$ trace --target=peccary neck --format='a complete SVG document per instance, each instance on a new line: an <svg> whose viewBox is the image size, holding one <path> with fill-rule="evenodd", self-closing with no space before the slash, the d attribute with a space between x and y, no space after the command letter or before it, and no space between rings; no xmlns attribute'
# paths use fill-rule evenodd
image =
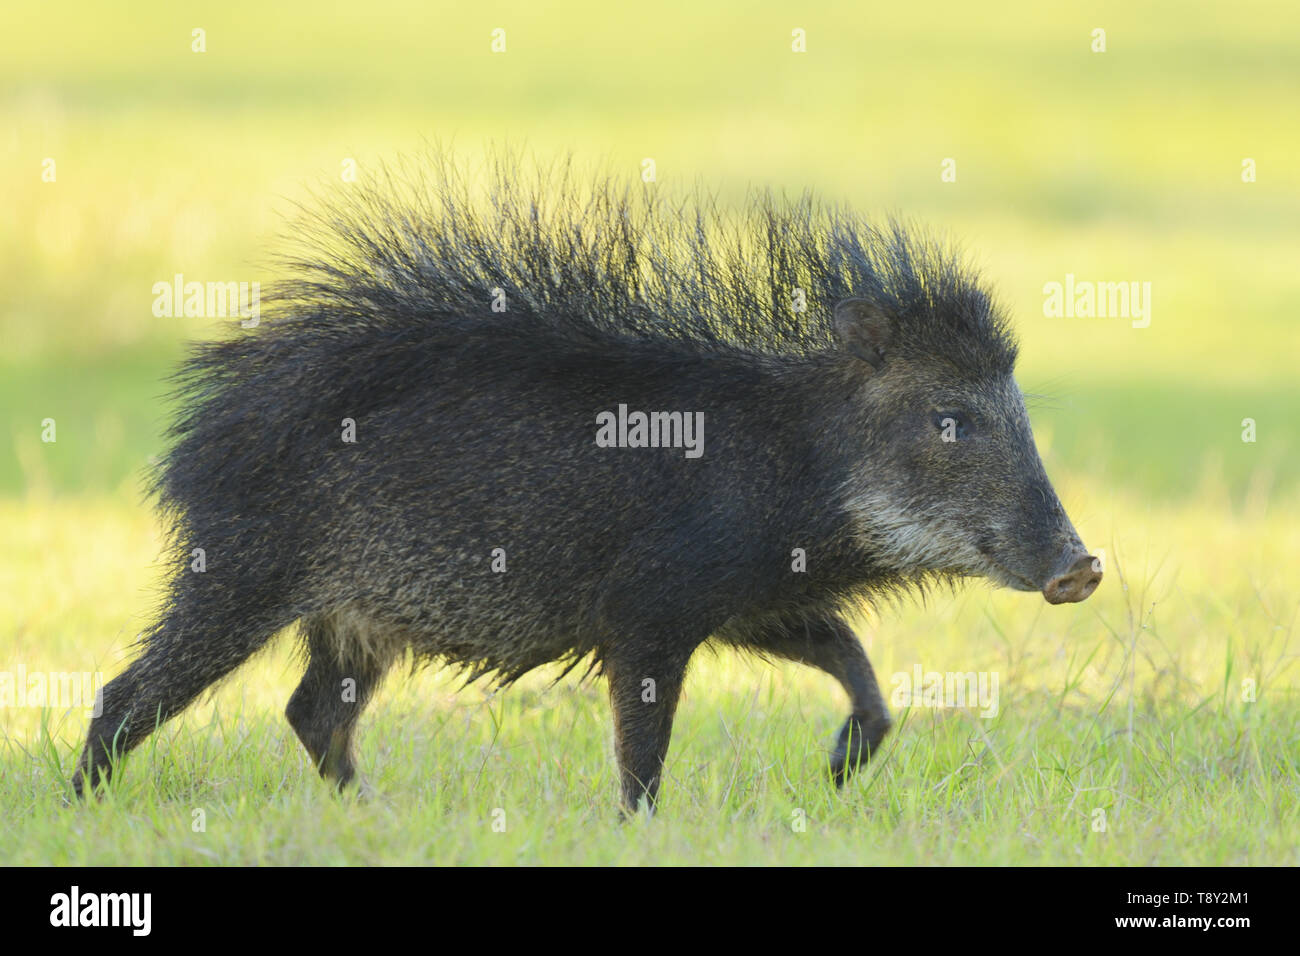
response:
<svg viewBox="0 0 1300 956"><path fill-rule="evenodd" d="M745 587L744 604L776 611L831 606L897 582L860 544L844 506L845 488L863 467L845 412L861 401L861 380L847 375L842 361L831 355L783 356L724 355L701 358L699 369L681 368L672 382L664 382L664 399L705 411L707 439L704 457L679 473L684 483L677 493L705 504L689 517L694 541L707 543L715 561L744 570L747 580L732 578L732 586Z"/></svg>

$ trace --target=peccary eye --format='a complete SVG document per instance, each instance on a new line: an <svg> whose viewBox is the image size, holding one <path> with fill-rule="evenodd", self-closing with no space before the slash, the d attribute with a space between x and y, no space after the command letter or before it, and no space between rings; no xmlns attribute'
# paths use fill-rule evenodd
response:
<svg viewBox="0 0 1300 956"><path fill-rule="evenodd" d="M966 418L958 412L938 411L933 414L933 421L936 428L939 432L942 440L951 442L964 439L970 436Z"/></svg>

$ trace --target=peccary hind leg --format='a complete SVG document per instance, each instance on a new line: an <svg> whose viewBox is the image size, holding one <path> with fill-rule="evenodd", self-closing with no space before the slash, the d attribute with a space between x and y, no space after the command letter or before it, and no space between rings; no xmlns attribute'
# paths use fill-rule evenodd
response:
<svg viewBox="0 0 1300 956"><path fill-rule="evenodd" d="M362 645L348 624L336 617L322 616L305 621L305 642L310 662L286 709L288 720L316 764L321 777L333 781L340 790L354 782L356 771L353 737L359 718L381 681L391 661L391 654L385 649L361 651Z"/></svg>
<svg viewBox="0 0 1300 956"><path fill-rule="evenodd" d="M861 644L851 629L837 616L829 615L823 618L767 624L755 632L724 638L730 643L745 646L815 667L836 678L849 694L852 711L840 732L830 759L830 771L836 786L840 787L880 746L892 723L871 665Z"/></svg>
<svg viewBox="0 0 1300 956"><path fill-rule="evenodd" d="M143 653L122 673L103 688L101 714L91 722L87 742L72 782L76 795L108 782L115 762L146 739L159 725L183 711L201 692L230 673L262 647L277 630L288 622L245 613L236 620L216 607L205 606L202 592L174 606L147 638Z"/></svg>

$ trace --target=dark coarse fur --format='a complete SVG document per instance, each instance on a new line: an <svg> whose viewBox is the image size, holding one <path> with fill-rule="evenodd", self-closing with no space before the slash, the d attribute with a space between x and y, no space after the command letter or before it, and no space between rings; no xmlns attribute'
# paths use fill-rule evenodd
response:
<svg viewBox="0 0 1300 956"><path fill-rule="evenodd" d="M848 359L835 329L834 306L851 297L892 321L892 360L940 363L954 381L1008 379L1017 353L1007 326L968 270L941 246L897 224L877 229L842 208L758 192L733 213L698 192L677 200L660 198L659 187L594 180L557 163L526 182L513 155L498 157L475 176L438 151L418 164L349 188L299 224L288 274L256 329L196 349L178 374L182 412L155 487L171 527L176 574L138 661L106 689L104 715L93 726L83 766L101 769L265 644L276 631L301 620L310 664L288 715L323 772L345 783L354 773L350 739L357 715L389 664L406 649L509 681L547 661L591 659L609 679L626 803L654 796L679 688L692 650L708 639L808 662L840 678L855 706L832 761L839 781L881 740L889 722L864 653L838 614L847 603L971 570L957 560L907 563L879 542L916 534L908 529L866 530L850 506L864 459L893 439L887 420L847 428L843 410L873 379L865 363ZM597 447L595 415L618 407L705 413L705 455L692 461L675 449ZM357 680L357 701L337 702L340 681ZM808 569L792 572L792 550L804 550ZM355 443L341 440L344 419L355 421ZM207 570L189 569L201 547Z"/></svg>

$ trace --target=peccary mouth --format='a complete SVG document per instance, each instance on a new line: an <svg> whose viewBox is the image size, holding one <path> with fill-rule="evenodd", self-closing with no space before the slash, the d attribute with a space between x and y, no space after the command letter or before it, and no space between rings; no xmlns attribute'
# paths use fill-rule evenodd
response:
<svg viewBox="0 0 1300 956"><path fill-rule="evenodd" d="M997 560L984 545L976 548L995 574L986 575L1018 590L1040 592L1049 604L1076 603L1085 600L1095 591L1103 576L1098 559L1080 549L1067 549L1068 558L1061 562L1061 569L1051 575L1045 584L1040 585L1008 568Z"/></svg>
<svg viewBox="0 0 1300 956"><path fill-rule="evenodd" d="M997 560L984 545L977 545L976 549L989 566L986 570L992 570L994 574L985 574L986 577L992 578L1007 586L1024 591L1039 591L1042 587L1025 577L1011 570Z"/></svg>

